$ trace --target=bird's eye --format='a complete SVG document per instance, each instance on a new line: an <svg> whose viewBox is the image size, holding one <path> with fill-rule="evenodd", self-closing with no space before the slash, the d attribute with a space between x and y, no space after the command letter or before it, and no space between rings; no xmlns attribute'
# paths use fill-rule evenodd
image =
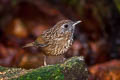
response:
<svg viewBox="0 0 120 80"><path fill-rule="evenodd" d="M66 25L64 25L65 28L69 28L68 27L67 23Z"/></svg>

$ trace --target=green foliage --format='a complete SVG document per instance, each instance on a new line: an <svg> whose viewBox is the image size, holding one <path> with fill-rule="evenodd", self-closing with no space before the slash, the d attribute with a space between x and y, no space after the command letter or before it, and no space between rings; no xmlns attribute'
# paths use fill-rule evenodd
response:
<svg viewBox="0 0 120 80"><path fill-rule="evenodd" d="M17 0L12 0L11 2L14 7L18 2Z"/></svg>
<svg viewBox="0 0 120 80"><path fill-rule="evenodd" d="M120 13L120 0L112 0L116 3L115 4L119 11Z"/></svg>
<svg viewBox="0 0 120 80"><path fill-rule="evenodd" d="M63 0L63 2L68 4L72 6L78 4L76 3L80 0Z"/></svg>

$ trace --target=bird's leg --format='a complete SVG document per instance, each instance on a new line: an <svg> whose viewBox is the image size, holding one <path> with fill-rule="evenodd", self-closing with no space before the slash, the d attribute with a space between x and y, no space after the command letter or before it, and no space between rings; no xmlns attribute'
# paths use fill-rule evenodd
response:
<svg viewBox="0 0 120 80"><path fill-rule="evenodd" d="M63 56L63 63L66 59L65 56L64 58Z"/></svg>
<svg viewBox="0 0 120 80"><path fill-rule="evenodd" d="M66 59L63 55L62 58L62 63L65 62Z"/></svg>
<svg viewBox="0 0 120 80"><path fill-rule="evenodd" d="M65 59L64 55L61 55L61 58L60 63L61 63L65 62L66 58Z"/></svg>
<svg viewBox="0 0 120 80"><path fill-rule="evenodd" d="M48 56L44 55L44 66L48 65L47 64L47 63L46 60L47 62L47 57Z"/></svg>

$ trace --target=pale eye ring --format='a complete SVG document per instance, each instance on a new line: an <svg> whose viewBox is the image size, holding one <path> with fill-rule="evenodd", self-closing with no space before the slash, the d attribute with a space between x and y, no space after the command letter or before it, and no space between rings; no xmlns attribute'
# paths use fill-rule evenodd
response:
<svg viewBox="0 0 120 80"><path fill-rule="evenodd" d="M68 25L66 24L65 23L64 28L68 28Z"/></svg>

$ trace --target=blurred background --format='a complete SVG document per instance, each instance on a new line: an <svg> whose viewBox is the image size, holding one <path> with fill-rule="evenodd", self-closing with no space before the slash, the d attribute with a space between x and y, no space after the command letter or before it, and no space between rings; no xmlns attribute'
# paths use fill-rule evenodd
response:
<svg viewBox="0 0 120 80"><path fill-rule="evenodd" d="M43 65L43 56L41 52L35 48L31 48L23 49L22 47L27 43L34 41L36 38L38 36L45 30L52 27L59 21L65 19L70 19L74 21L78 20L82 20L81 24L77 25L75 32L74 38L74 42L72 46L66 53L64 56L65 58L69 58L73 56L83 56L85 57L85 61L88 67L90 75L88 80L120 80L120 0L0 0L0 64L1 66L12 67L19 67L28 69L35 68L36 68ZM61 59L60 55L59 57L52 57L47 60L49 64L53 64L58 63Z"/></svg>

